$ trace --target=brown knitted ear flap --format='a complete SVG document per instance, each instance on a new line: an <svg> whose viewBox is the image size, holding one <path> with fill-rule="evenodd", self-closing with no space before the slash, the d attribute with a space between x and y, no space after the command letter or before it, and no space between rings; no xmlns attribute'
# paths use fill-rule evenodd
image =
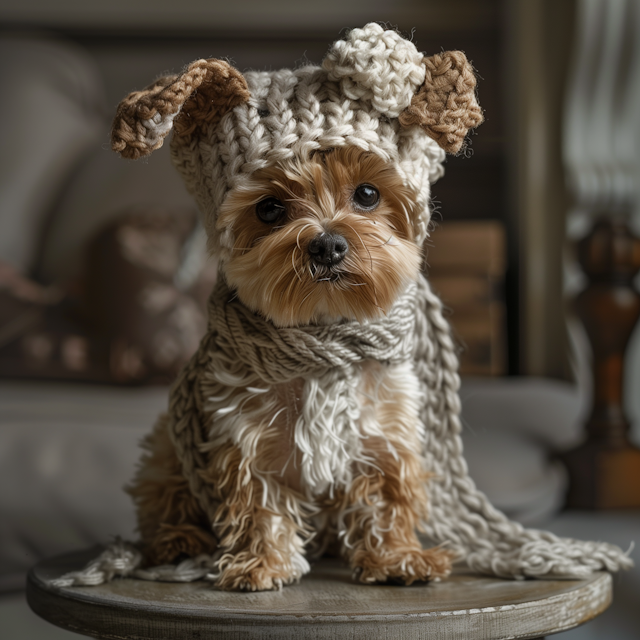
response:
<svg viewBox="0 0 640 640"><path fill-rule="evenodd" d="M250 95L246 81L240 72L223 60L210 59L194 61L180 76L165 76L144 90L131 93L118 106L112 129L112 149L128 159L135 159L148 155L163 144L163 140L174 125L177 135L183 136L200 135L209 127L214 125L232 108L249 100Z"/></svg>
<svg viewBox="0 0 640 640"><path fill-rule="evenodd" d="M468 130L476 127L483 122L482 110L478 104L475 95L476 81L473 69L462 51L449 51L423 59L426 69L426 75L424 83L413 98L410 105L399 116L400 123L404 126L418 125L448 153L458 153L462 147Z"/></svg>

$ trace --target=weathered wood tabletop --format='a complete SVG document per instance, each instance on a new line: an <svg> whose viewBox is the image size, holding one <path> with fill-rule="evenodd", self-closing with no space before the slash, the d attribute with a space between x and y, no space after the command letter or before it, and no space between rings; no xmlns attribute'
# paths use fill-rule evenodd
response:
<svg viewBox="0 0 640 640"><path fill-rule="evenodd" d="M278 592L234 593L218 591L205 581L185 584L149 582L131 579L117 579L102 586L55 588L49 581L69 571L79 569L100 551L94 549L43 561L31 570L28 581L27 596L29 604L36 613L53 624L78 633L97 638L125 640L223 639L234 640L259 638L297 640L349 638L411 640L538 638L574 627L591 619L606 609L611 600L611 576L606 573L598 573L583 581L530 580L512 581L486 577L458 571L450 578L439 583L415 584L409 587L380 585L368 586L354 582L348 569L337 561L321 560L299 585L289 586Z"/></svg>

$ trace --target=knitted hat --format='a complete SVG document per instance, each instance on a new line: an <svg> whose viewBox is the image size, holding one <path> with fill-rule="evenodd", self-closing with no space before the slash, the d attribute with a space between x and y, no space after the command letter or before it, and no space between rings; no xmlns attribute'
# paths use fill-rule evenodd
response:
<svg viewBox="0 0 640 640"><path fill-rule="evenodd" d="M425 240L429 218L430 184L442 175L444 152L459 153L468 130L481 124L483 117L475 97L476 83L472 68L462 52L445 52L427 58L417 51L413 43L373 22L360 29L355 29L331 47L321 67L313 66L269 72L248 72L243 75L223 60L195 60L180 75L163 77L147 89L130 94L118 107L112 133L112 147L126 158L137 159L162 146L163 139L173 127L172 159L201 208L211 245L223 259L234 241L230 229L216 227L217 213L229 189L241 185L255 171L292 158L306 159L312 151L355 145L394 164L405 184L417 193L415 228L417 242Z"/></svg>

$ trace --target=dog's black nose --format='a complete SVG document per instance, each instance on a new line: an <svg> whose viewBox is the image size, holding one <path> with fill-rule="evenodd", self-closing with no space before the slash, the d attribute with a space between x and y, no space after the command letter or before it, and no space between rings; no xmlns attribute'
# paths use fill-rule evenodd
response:
<svg viewBox="0 0 640 640"><path fill-rule="evenodd" d="M343 236L337 234L321 233L311 240L308 246L308 251L313 261L319 264L327 266L332 266L341 262L344 258L348 250L348 244L346 240Z"/></svg>

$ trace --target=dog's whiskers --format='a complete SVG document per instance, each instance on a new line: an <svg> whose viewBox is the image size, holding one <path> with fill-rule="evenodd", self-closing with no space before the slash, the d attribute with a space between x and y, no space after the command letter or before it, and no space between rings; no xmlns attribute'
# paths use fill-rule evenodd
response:
<svg viewBox="0 0 640 640"><path fill-rule="evenodd" d="M369 257L370 266L369 269L371 276L371 282L373 287L373 291L374 305L379 309L378 299L377 292L375 284L375 279L373 263L373 258L370 251L368 247L358 232L351 225L347 223L346 226L352 230L358 238L364 249L366 250Z"/></svg>
<svg viewBox="0 0 640 640"><path fill-rule="evenodd" d="M293 249L291 257L292 267L299 281L302 282L302 278L297 269L295 262L295 255L297 250L299 250L299 246L298 246Z"/></svg>
<svg viewBox="0 0 640 640"><path fill-rule="evenodd" d="M310 223L306 223L299 231L296 237L296 244L298 248L298 249L303 250L300 246L300 235L308 228L312 226Z"/></svg>

